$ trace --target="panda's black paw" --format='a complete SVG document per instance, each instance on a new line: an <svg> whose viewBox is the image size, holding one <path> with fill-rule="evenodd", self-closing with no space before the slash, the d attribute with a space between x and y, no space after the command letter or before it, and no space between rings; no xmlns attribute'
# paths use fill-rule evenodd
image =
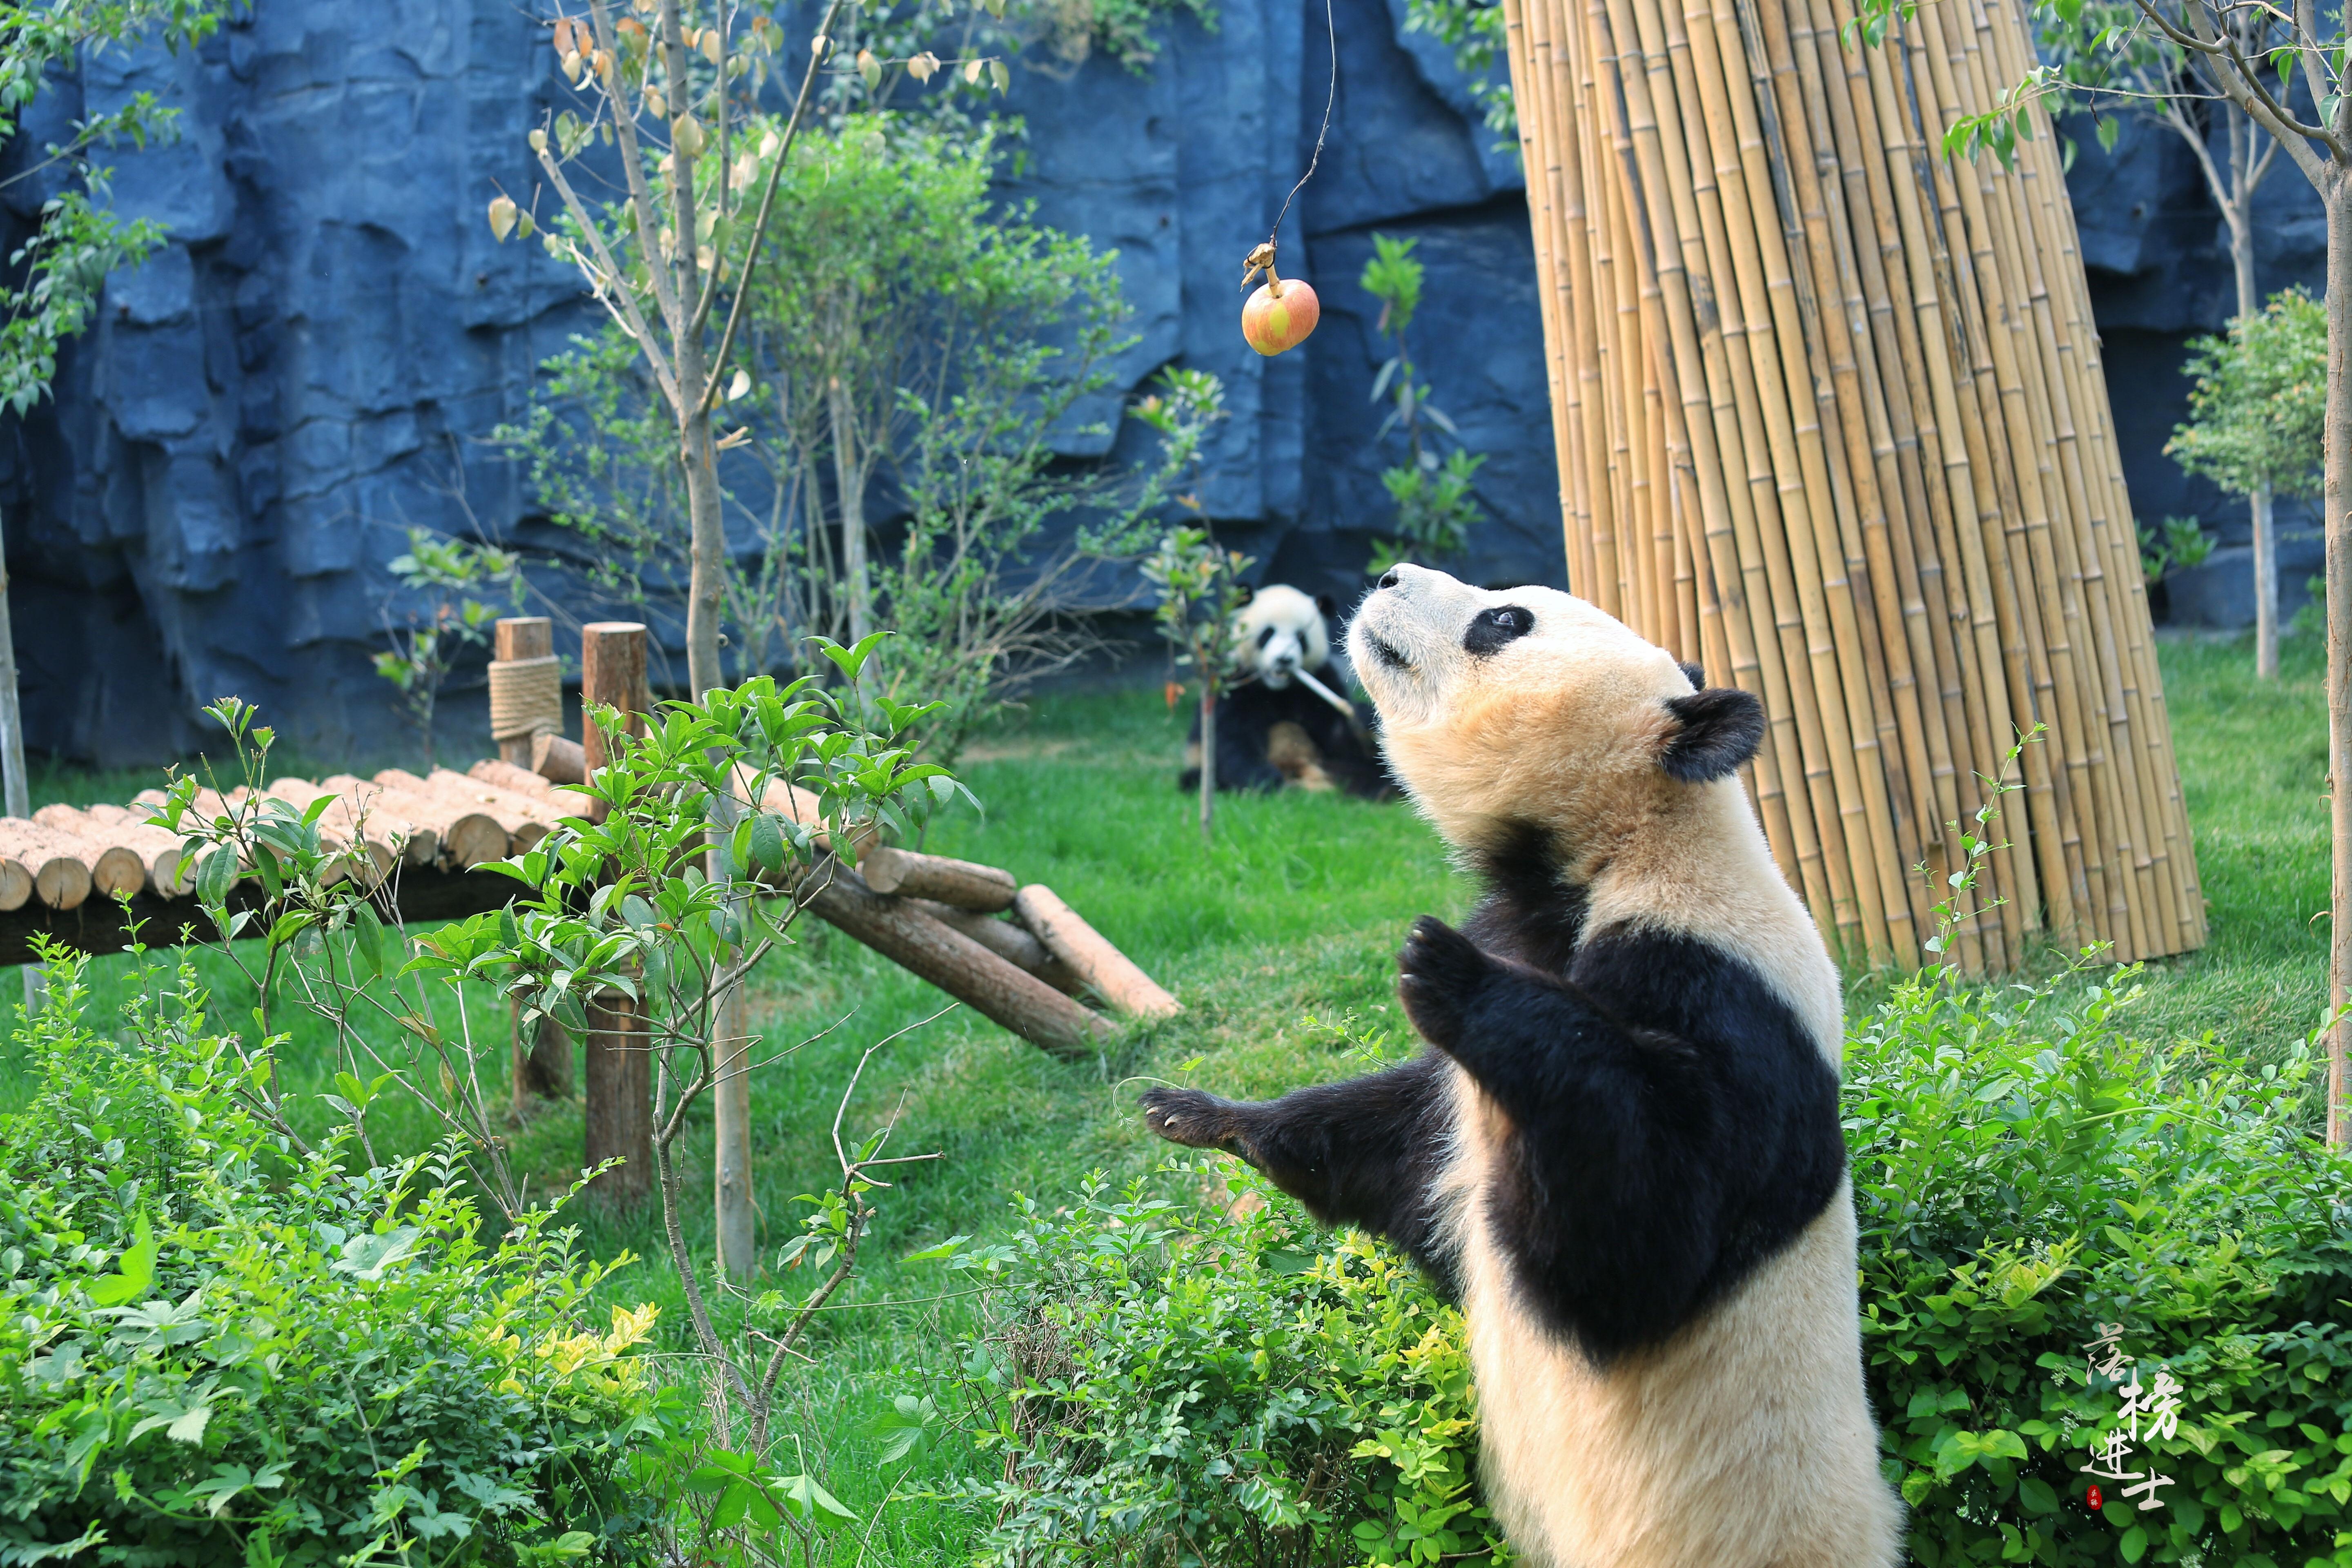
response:
<svg viewBox="0 0 2352 1568"><path fill-rule="evenodd" d="M1240 1127L1234 1105L1215 1096L1197 1089L1160 1088L1146 1091L1141 1100L1148 1128L1159 1136L1186 1147L1219 1149L1228 1152L1240 1152Z"/></svg>
<svg viewBox="0 0 2352 1568"><path fill-rule="evenodd" d="M1432 1045L1451 1052L1461 1040L1468 1011L1499 968L1465 935L1432 916L1417 918L1400 956L1400 997L1417 1031Z"/></svg>

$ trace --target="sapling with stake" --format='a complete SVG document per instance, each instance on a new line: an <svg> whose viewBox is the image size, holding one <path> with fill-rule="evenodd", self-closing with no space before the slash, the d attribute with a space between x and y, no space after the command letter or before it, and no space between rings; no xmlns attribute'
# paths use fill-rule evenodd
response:
<svg viewBox="0 0 2352 1568"><path fill-rule="evenodd" d="M1193 668L1201 680L1201 759L1199 823L1204 843L1213 842L1216 745L1215 727L1220 699L1232 682L1231 628L1234 616L1248 600L1244 576L1253 559L1220 546L1204 524L1179 526L1164 537L1158 551L1142 564L1143 574L1159 591L1154 620L1173 649L1177 664Z"/></svg>

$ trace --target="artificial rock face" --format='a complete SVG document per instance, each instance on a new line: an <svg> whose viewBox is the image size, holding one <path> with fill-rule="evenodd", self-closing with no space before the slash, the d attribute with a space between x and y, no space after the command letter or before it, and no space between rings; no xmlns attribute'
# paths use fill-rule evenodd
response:
<svg viewBox="0 0 2352 1568"><path fill-rule="evenodd" d="M53 404L0 426L0 468L32 744L126 761L179 751L201 704L231 690L255 700L289 738L328 754L383 745L392 691L368 667L396 600L384 568L414 524L560 548L521 473L483 437L527 412L536 365L600 322L572 271L531 242L494 243L483 216L492 195L537 189L526 134L569 101L543 25L553 10L481 0L400 0L367 12L310 0L242 9L203 49L176 58L160 48L102 52L36 105L0 172L14 172L68 120L146 89L184 110L176 145L110 154L118 209L158 219L171 238L143 268L111 279L97 322L68 352ZM1402 29L1404 0L1336 0L1345 90L1320 170L1285 221L1282 269L1317 284L1328 321L1306 348L1271 363L1249 352L1234 325L1235 301L1186 281L1230 271L1265 232L1321 121L1326 62L1323 7L1305 0L1225 0L1213 35L1183 19L1162 27L1160 58L1139 75L1099 53L1074 68L1045 51L1017 70L1006 110L1027 120L1024 162L1001 193L1118 255L1137 343L1111 366L1116 384L1065 438L1070 456L1127 461L1150 455L1118 409L1171 359L1220 374L1232 416L1212 435L1202 499L1232 542L1266 562L1268 575L1352 599L1386 500L1370 377L1390 351L1371 329L1378 307L1355 288L1374 229L1417 236L1429 275L1414 353L1441 403L1483 452L1480 576L1559 580L1556 481L1522 182L1439 44ZM0 192L0 241L12 248L48 191L37 176ZM457 678L447 713L453 740L484 733L477 675ZM591 617L601 610L551 563L534 580Z"/></svg>

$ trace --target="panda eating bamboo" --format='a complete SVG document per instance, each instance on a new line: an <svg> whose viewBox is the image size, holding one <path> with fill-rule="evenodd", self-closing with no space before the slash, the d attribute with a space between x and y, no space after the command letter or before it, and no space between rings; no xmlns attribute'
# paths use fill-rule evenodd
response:
<svg viewBox="0 0 2352 1568"><path fill-rule="evenodd" d="M1216 784L1221 790L1278 789L1288 784L1312 791L1338 789L1371 800L1395 794L1367 726L1353 705L1336 689L1340 683L1331 662L1327 616L1336 608L1328 596L1314 597L1285 584L1258 588L1235 616L1230 644L1236 681L1219 701L1216 715ZM1189 792L1200 786L1202 723L1196 708L1179 788Z"/></svg>
<svg viewBox="0 0 2352 1568"><path fill-rule="evenodd" d="M1405 1067L1255 1104L1167 1088L1145 1096L1147 1122L1164 1138L1245 1158L1328 1223L1356 1224L1402 1245L1462 1301L1481 1415L1482 1468L1490 1501L1519 1553L1543 1568L1883 1568L1897 1560L1900 1508L1881 1475L1859 1344L1855 1222L1838 1110L1842 986L1815 927L1777 869L1737 774L1764 736L1764 714L1752 694L1715 688L1593 605L1551 589L1488 592L1409 564L1386 574L1350 626L1349 659L1378 708L1386 758L1417 805L1486 885L1463 931L1422 916L1401 953L1400 997L1429 1048Z"/></svg>

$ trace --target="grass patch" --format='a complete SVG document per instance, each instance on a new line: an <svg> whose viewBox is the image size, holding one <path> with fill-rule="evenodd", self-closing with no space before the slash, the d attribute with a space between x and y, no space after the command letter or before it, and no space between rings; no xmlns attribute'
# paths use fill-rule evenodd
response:
<svg viewBox="0 0 2352 1568"><path fill-rule="evenodd" d="M974 1326L957 1276L899 1258L953 1233L996 1230L1013 1191L1055 1205L1088 1171L1139 1172L1157 1157L1132 1110L1146 1079L1179 1079L1252 1097L1363 1070L1343 1039L1306 1021L1352 1018L1402 1053L1410 1036L1391 996L1395 951L1413 914L1460 918L1475 890L1410 808L1301 795L1221 799L1215 843L1204 847L1173 781L1184 722L1149 691L1057 697L983 738L962 771L987 809L939 823L925 847L1003 866L1054 889L1187 1004L1181 1017L1129 1036L1093 1064L1061 1064L961 1008L900 1039L875 1060L845 1127L864 1130L897 1116L896 1152L941 1152L938 1163L906 1168L879 1203L860 1275L808 1342L813 1360L788 1373L790 1439L842 1499L868 1516L895 1489L864 1554L908 1565L961 1561L973 1523L937 1491L968 1458L947 1448L886 1472L861 1429L891 1394L920 1392ZM2324 1005L2327 853L2319 648L2292 638L2280 683L2256 683L2246 642L2167 641L2160 651L2213 935L2207 950L2155 964L2127 1026L2156 1042L2213 1033L2258 1050L2277 1050L2310 1031ZM771 1049L795 1047L754 1084L756 1177L769 1255L795 1231L793 1197L835 1179L828 1131L842 1087L866 1046L937 1011L938 993L814 921L757 978L752 1019ZM686 1348L684 1309L650 1222L583 1212L592 1247L641 1255L611 1286L615 1299L663 1303L668 1345ZM577 1107L561 1107L516 1132L516 1155L539 1192L568 1179L582 1147ZM224 1020L245 1021L255 999L216 953L194 954ZM708 1119L689 1138L696 1247L710 1248ZM324 1033L297 1021L285 1058L289 1079L307 1088L326 1072ZM147 779L49 774L45 799L124 798ZM128 959L92 963L93 1006L112 1009L135 980ZM504 1040L505 1009L485 994L468 1003L467 1023ZM0 1110L20 1101L26 1086L0 1052ZM430 1130L414 1112L383 1137L418 1147ZM1853 1006L1867 1005L1872 983L1857 978Z"/></svg>

